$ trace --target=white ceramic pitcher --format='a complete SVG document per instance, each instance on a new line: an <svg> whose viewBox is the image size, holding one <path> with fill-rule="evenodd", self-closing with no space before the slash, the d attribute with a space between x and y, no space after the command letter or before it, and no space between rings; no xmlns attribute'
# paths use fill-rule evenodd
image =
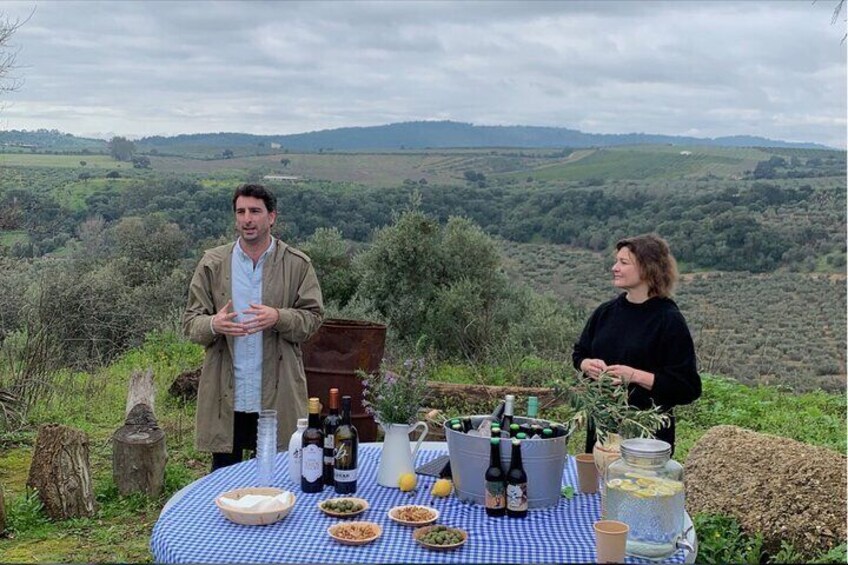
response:
<svg viewBox="0 0 848 565"><path fill-rule="evenodd" d="M378 471L377 482L382 486L394 488L399 488L399 480L402 475L408 473L414 473L414 461L420 446L429 431L428 425L424 421L419 421L414 424L381 424L385 434ZM416 442L414 448L410 449L409 433L420 427L422 431Z"/></svg>

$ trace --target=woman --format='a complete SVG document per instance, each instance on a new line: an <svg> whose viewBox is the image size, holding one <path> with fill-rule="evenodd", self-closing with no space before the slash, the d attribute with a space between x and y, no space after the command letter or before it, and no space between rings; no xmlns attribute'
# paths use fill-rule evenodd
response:
<svg viewBox="0 0 848 565"><path fill-rule="evenodd" d="M617 252L612 270L614 286L625 291L616 298L599 306L590 317L573 351L573 365L590 378L596 379L603 371L612 376L615 383L624 382L628 387L630 405L645 409L655 404L670 415L670 425L655 432L656 437L671 444L673 453L675 436L673 406L693 402L701 395L701 381L697 369L693 342L684 318L670 295L677 278L676 262L666 241L655 235L642 235L620 240L616 245ZM586 452L591 452L596 440L594 427L587 430Z"/></svg>

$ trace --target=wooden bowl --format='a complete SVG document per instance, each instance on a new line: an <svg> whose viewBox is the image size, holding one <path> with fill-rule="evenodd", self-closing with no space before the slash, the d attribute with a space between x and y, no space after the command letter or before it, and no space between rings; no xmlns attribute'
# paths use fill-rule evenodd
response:
<svg viewBox="0 0 848 565"><path fill-rule="evenodd" d="M272 524L286 517L294 507L296 499L288 506L280 510L268 511L256 511L235 509L220 502L221 497L237 500L247 495L257 495L276 496L286 491L281 489L269 487L252 487L233 490L224 493L215 499L216 506L225 517L235 523L243 525L267 525Z"/></svg>
<svg viewBox="0 0 848 565"><path fill-rule="evenodd" d="M468 538L468 533L459 528L447 528L458 532L462 535L462 541L454 544L446 545L438 545L425 542L420 539L433 529L443 527L438 525L434 525L416 529L413 533L413 537L419 544L428 549L440 551L453 550L465 544Z"/></svg>
<svg viewBox="0 0 848 565"><path fill-rule="evenodd" d="M339 522L329 527L327 531L332 538L339 543L346 545L363 545L372 542L380 537L382 533L382 529L379 524L373 522L357 521L351 522ZM340 529L354 527L360 525L366 525L372 528L376 531L375 535L366 538L358 539L348 539L339 535L338 534Z"/></svg>
<svg viewBox="0 0 848 565"><path fill-rule="evenodd" d="M402 525L419 527L431 524L437 520L440 514L438 510L431 507L419 505L404 505L391 508L388 512L388 517L392 520ZM410 520L404 519L401 515L405 509L414 509L412 508L425 510L429 513L429 517L421 520Z"/></svg>
<svg viewBox="0 0 848 565"><path fill-rule="evenodd" d="M326 514L333 517L344 518L356 516L364 512L369 508L369 504L365 499L354 497L340 497L336 498L333 498L322 501L317 504L319 509ZM337 502L343 500L348 500L359 504L363 507L359 510L354 512L339 512L328 509L323 506L327 502L333 501Z"/></svg>

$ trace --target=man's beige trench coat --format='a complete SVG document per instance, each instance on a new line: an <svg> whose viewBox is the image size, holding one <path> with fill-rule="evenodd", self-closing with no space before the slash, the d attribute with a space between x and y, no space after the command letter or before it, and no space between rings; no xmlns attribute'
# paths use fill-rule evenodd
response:
<svg viewBox="0 0 848 565"><path fill-rule="evenodd" d="M262 304L279 308L279 321L275 327L263 332L263 366L261 404L263 409L276 409L278 413L277 449L282 449L296 428L297 419L307 417L307 385L300 344L316 332L322 323L324 312L321 290L311 261L306 255L274 238L273 248L263 267ZM199 382L196 421L196 445L199 450L220 453L233 451L234 386L232 337L213 334L210 319L231 300L231 259L235 242L205 252L196 269L189 288L188 304L183 316L183 330L190 340L205 347L205 357Z"/></svg>

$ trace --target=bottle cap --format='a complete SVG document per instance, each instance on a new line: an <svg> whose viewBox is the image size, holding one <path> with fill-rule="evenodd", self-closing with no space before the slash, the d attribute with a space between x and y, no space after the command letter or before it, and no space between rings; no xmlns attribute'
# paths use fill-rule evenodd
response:
<svg viewBox="0 0 848 565"><path fill-rule="evenodd" d="M319 398L315 397L310 397L308 402L309 412L312 413L320 413L320 403Z"/></svg>
<svg viewBox="0 0 848 565"><path fill-rule="evenodd" d="M299 418L297 421L297 427L304 427L302 428L308 427L308 419L306 418Z"/></svg>
<svg viewBox="0 0 848 565"><path fill-rule="evenodd" d="M526 434L522 432L520 432L516 435L516 439L521 440L526 439Z"/></svg>
<svg viewBox="0 0 848 565"><path fill-rule="evenodd" d="M490 443L493 445L499 445L500 441L500 438L494 437L495 438L491 438Z"/></svg>
<svg viewBox="0 0 848 565"><path fill-rule="evenodd" d="M534 396L530 396L529 398L528 396L528 412L531 413L535 413L538 409L538 397Z"/></svg>
<svg viewBox="0 0 848 565"><path fill-rule="evenodd" d="M509 426L510 430L518 430L520 429L520 425L515 423L514 423Z"/></svg>

